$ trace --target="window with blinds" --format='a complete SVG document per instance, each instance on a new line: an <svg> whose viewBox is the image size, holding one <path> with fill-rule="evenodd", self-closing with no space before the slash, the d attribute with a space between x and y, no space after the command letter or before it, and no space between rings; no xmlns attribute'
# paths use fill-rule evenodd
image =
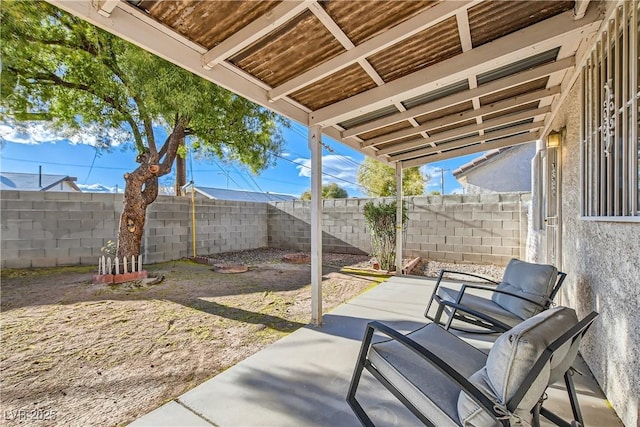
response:
<svg viewBox="0 0 640 427"><path fill-rule="evenodd" d="M581 210L582 217L609 219L628 217L640 218L640 162L639 139L640 117L639 110L640 88L639 30L638 25L639 1L625 1L619 5L600 36L581 73L582 83L581 172L582 189Z"/></svg>

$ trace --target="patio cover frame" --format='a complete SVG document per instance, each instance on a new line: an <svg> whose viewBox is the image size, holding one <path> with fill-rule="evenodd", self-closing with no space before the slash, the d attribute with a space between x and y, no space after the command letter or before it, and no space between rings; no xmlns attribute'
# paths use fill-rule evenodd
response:
<svg viewBox="0 0 640 427"><path fill-rule="evenodd" d="M52 4L258 104L309 127L312 173L311 231L313 324L322 323L321 281L322 277L322 215L321 186L323 134L363 153L395 167L399 210L402 204L402 169L427 163L538 140L548 132L554 117L578 76L578 69L605 15L609 15L619 2L541 2L537 1L497 2L478 0L395 2L328 2L316 0L274 1L235 0L229 9L229 2L90 0L46 0ZM293 34L303 41L322 40L322 47L309 48L305 43L292 43ZM402 238L397 240L397 273L402 271ZM288 56L295 59L286 68L276 59ZM359 16L364 22L354 25ZM397 215L400 230L402 215Z"/></svg>

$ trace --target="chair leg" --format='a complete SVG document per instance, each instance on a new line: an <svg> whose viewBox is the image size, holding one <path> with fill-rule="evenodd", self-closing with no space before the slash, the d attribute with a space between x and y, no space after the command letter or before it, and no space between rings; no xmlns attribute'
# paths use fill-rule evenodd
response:
<svg viewBox="0 0 640 427"><path fill-rule="evenodd" d="M532 411L532 415L533 415L531 427L540 427L540 413L542 405L542 399L535 405Z"/></svg>
<svg viewBox="0 0 640 427"><path fill-rule="evenodd" d="M444 307L442 304L438 304L437 310L433 320L433 322L437 324L441 324L441 318L444 311Z"/></svg>
<svg viewBox="0 0 640 427"><path fill-rule="evenodd" d="M569 397L574 418L580 425L584 425L584 423L579 405L577 394L575 388L572 378L575 372L573 368L569 368L564 376L566 386Z"/></svg>
<svg viewBox="0 0 640 427"><path fill-rule="evenodd" d="M373 423L355 397L365 364L366 358L372 339L374 333L374 329L368 325L365 334L350 385L347 396L347 401L364 427L374 427Z"/></svg>

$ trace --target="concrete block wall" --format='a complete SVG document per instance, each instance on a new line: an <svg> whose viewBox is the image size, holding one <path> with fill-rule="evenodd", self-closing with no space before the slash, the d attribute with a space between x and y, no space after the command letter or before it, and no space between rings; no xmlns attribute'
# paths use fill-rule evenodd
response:
<svg viewBox="0 0 640 427"><path fill-rule="evenodd" d="M371 248L369 235L365 231L365 224L362 212L364 204L370 199L329 199L323 201L323 248L325 252L361 254L370 252ZM268 221L269 231L268 242L270 247L274 247L299 251L310 251L310 201L293 200L284 202L270 202L268 212Z"/></svg>
<svg viewBox="0 0 640 427"><path fill-rule="evenodd" d="M504 266L512 258L524 258L527 232L528 208L531 193L491 193L479 194L409 197L406 201L407 212L409 219L405 240L405 257L421 257L433 260L462 263L478 263Z"/></svg>
<svg viewBox="0 0 640 427"><path fill-rule="evenodd" d="M430 196L409 197L405 200L409 219L405 239L405 257L421 257L433 260L465 263L482 263L505 265L513 257L524 258L524 245L526 241L529 193L503 193L499 194ZM371 252L370 237L363 216L363 207L370 199L336 199L323 201L323 247L326 252L367 253ZM310 203L301 201L271 202L269 209L269 246L305 251L310 250ZM394 199L383 199L388 202Z"/></svg>
<svg viewBox="0 0 640 427"><path fill-rule="evenodd" d="M122 206L122 195L66 192L34 192L2 191L0 195L1 235L0 256L2 268L52 267L62 265L97 264L97 259L101 254L100 249L110 240L115 240Z"/></svg>
<svg viewBox="0 0 640 427"><path fill-rule="evenodd" d="M267 246L267 205L263 203L197 199L195 203L196 221L196 255L204 255L260 248ZM145 236L143 243L143 252L147 263L161 262L193 255L191 220L191 200L187 197L160 196L148 209Z"/></svg>
<svg viewBox="0 0 640 427"><path fill-rule="evenodd" d="M62 193L1 191L1 205L1 268L43 267L63 265L94 264L101 254L100 248L116 238L122 203L122 194ZM523 258L527 229L527 204L530 198L528 193L505 193L501 194L434 196L411 197L406 199L409 221L405 237L405 256L445 261L485 263L504 265L513 257ZM196 199L196 253L202 255L258 248L268 246L303 251L310 251L310 202L298 201L265 203L220 201ZM193 255L190 198L160 196L148 209L142 248L145 264L177 259ZM346 253L371 253L370 238L362 212L369 199L336 199L323 201L323 244L325 252Z"/></svg>
<svg viewBox="0 0 640 427"><path fill-rule="evenodd" d="M33 192L1 191L0 196L0 268L21 268L97 264L98 257L102 255L100 249L110 240L115 240L122 208L122 194L77 193L69 192ZM267 246L267 205L259 203L201 200L196 200L196 252L200 255L259 248ZM142 248L145 263L161 262L192 255L191 218L190 199L167 196L160 196L148 209Z"/></svg>

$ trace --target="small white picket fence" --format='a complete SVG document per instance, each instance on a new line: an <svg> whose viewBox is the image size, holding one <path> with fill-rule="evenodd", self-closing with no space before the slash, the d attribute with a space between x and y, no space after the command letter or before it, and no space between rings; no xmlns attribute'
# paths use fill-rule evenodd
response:
<svg viewBox="0 0 640 427"><path fill-rule="evenodd" d="M136 272L142 272L142 256L140 255L136 258L133 254L131 257L123 257L120 259L116 257L112 260L111 257L103 256L99 258L98 269L98 275L113 274L124 274Z"/></svg>

